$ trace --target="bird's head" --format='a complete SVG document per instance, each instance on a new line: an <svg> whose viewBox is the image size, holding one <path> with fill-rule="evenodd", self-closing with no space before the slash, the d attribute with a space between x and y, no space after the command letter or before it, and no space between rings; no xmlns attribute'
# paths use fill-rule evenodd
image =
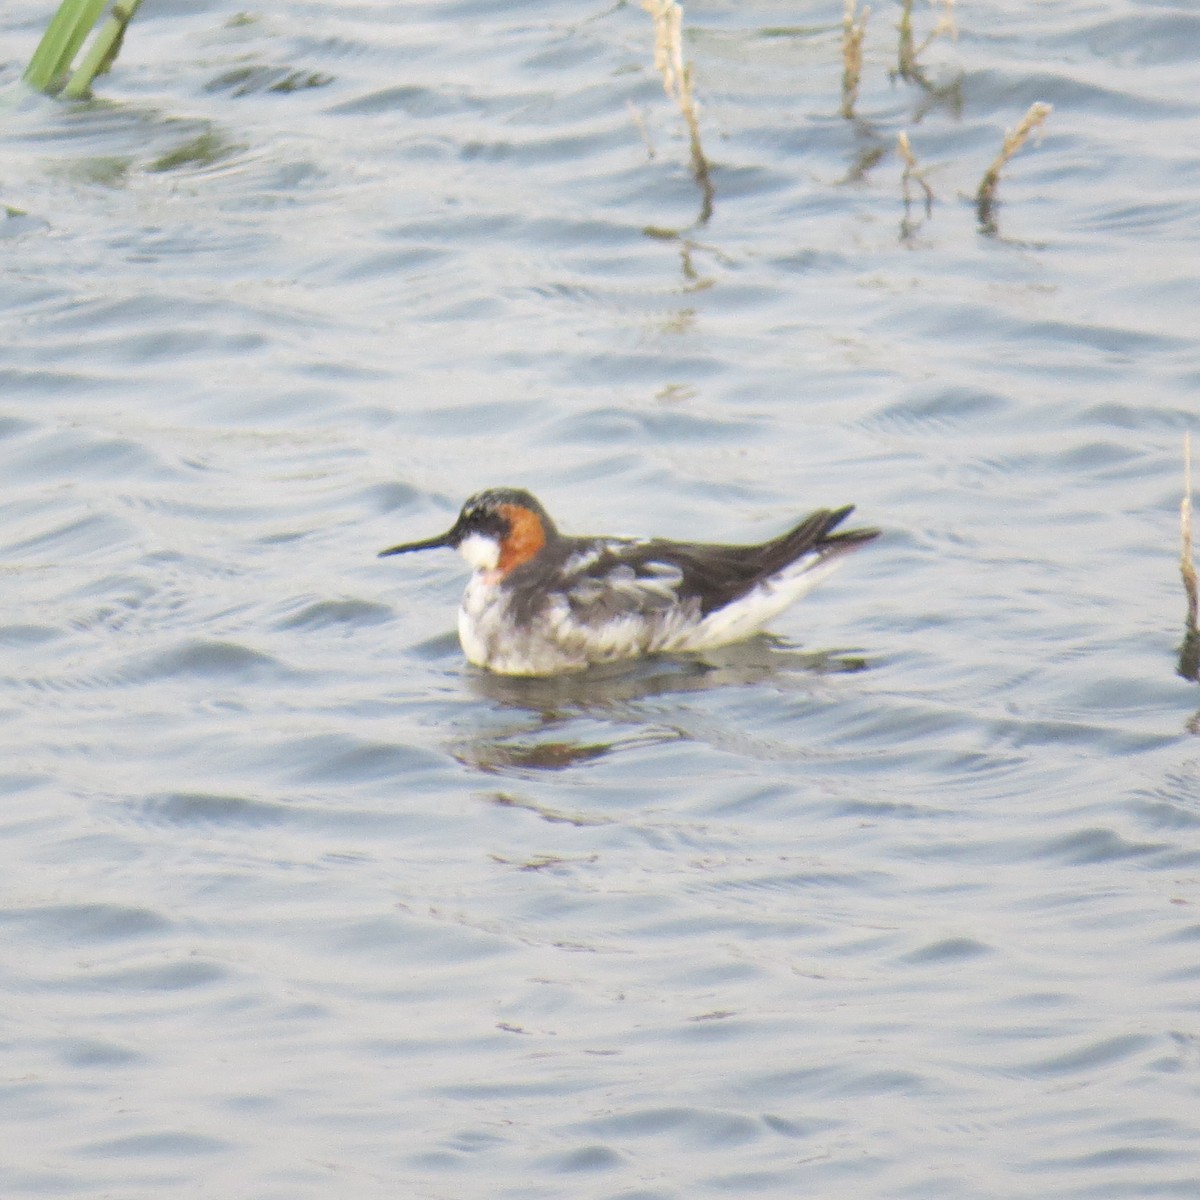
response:
<svg viewBox="0 0 1200 1200"><path fill-rule="evenodd" d="M457 548L474 570L488 572L497 571L503 575L535 557L557 534L554 524L538 500L528 492L520 489L496 488L478 493L467 500L454 524L445 533L423 541L401 544L380 552L380 557L427 549L446 547Z"/></svg>

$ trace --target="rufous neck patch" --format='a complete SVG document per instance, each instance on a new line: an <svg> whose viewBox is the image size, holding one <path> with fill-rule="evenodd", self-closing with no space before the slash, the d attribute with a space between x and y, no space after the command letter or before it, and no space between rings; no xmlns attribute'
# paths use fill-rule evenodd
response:
<svg viewBox="0 0 1200 1200"><path fill-rule="evenodd" d="M518 505L502 505L498 508L509 524L510 532L502 544L497 569L503 574L521 565L536 556L546 543L545 533L541 520L530 510Z"/></svg>

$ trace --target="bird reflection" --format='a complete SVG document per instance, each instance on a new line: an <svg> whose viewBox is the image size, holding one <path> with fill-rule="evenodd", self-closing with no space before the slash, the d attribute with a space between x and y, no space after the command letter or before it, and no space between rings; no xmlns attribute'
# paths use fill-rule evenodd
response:
<svg viewBox="0 0 1200 1200"><path fill-rule="evenodd" d="M686 740L686 733L661 722L661 715L640 708L643 701L761 683L788 690L801 689L812 676L861 671L868 665L863 658L837 651L804 652L780 637L766 634L698 655L646 659L607 664L578 673L545 677L518 677L479 672L469 675L470 691L499 711L519 716L519 728L475 733L453 744L452 751L459 761L487 773L559 771L585 765L623 750Z"/></svg>

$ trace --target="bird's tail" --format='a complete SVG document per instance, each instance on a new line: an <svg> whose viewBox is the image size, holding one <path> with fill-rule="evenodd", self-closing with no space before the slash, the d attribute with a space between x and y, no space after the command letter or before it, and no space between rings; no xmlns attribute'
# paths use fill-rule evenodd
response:
<svg viewBox="0 0 1200 1200"><path fill-rule="evenodd" d="M777 539L781 560L785 562L794 560L807 553L816 552L827 558L851 552L879 536L882 530L874 528L852 529L837 533L832 532L855 510L853 504L834 510L823 509L812 513L794 528Z"/></svg>

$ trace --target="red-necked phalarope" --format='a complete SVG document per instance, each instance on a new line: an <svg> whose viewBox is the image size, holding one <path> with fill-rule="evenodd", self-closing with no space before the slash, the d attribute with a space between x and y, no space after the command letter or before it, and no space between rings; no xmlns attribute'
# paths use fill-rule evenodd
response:
<svg viewBox="0 0 1200 1200"><path fill-rule="evenodd" d="M659 653L701 651L743 639L755 633L829 574L843 556L879 535L876 528L831 533L854 509L817 510L781 537L757 545L718 545L610 537L571 537L560 534L540 502L525 490L498 488L481 492L467 500L452 528L439 536L382 550L380 557L439 547L456 547L474 570L459 611L458 628L464 653L471 663L500 674L541 676L579 670L595 664Z"/></svg>

